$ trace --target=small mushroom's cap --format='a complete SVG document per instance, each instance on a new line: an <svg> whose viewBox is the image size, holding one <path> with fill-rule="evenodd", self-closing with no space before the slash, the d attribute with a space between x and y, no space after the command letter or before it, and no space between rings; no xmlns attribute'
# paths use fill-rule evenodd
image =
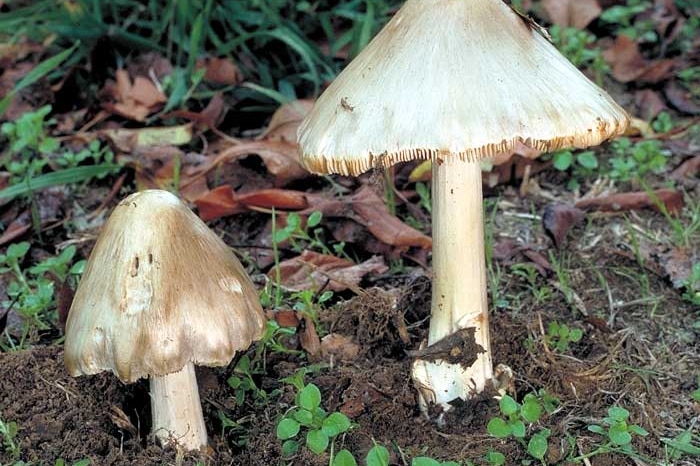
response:
<svg viewBox="0 0 700 466"><path fill-rule="evenodd" d="M534 149L551 151L567 147L585 147L597 144L624 131L630 117L604 91L590 81L556 50L534 23L518 14L500 0L408 0L392 19L325 91L298 130L303 164L314 173L359 174L369 169L414 159L438 159L451 155L463 159L476 160L513 151L519 141Z"/></svg>
<svg viewBox="0 0 700 466"><path fill-rule="evenodd" d="M179 371L188 363L211 366L228 365L236 351L244 349L261 337L264 329L264 317L256 292L245 271L229 247L175 196L165 191L149 190L131 195L118 204L99 236L76 293L66 324L65 361L69 373L74 376L110 370L126 383L151 375L160 376Z"/></svg>

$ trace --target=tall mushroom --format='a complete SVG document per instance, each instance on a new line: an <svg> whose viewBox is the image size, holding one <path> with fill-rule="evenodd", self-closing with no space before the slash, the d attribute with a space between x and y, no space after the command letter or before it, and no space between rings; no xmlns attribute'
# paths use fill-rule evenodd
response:
<svg viewBox="0 0 700 466"><path fill-rule="evenodd" d="M111 371L127 384L143 377L150 377L153 431L162 443L175 443L190 451L207 444L207 439L193 364L221 367L229 363L236 351L245 349L263 334L264 317L255 288L230 248L175 196L165 191L150 190L133 194L120 202L103 228L90 257L70 310L66 326L65 363L71 376Z"/></svg>
<svg viewBox="0 0 700 466"><path fill-rule="evenodd" d="M538 26L499 0L408 0L392 19L325 91L298 130L303 164L312 172L356 175L369 169L415 159L432 159L433 265L432 313L428 342L431 346L462 329L473 329L480 351L473 364L452 364L441 358L435 361L417 360L412 375L424 400L448 408L448 403L457 398L467 399L483 391L492 375L487 309L480 160L513 151L518 143L544 151L595 145L624 131L630 119L609 95L590 81L555 49Z"/></svg>

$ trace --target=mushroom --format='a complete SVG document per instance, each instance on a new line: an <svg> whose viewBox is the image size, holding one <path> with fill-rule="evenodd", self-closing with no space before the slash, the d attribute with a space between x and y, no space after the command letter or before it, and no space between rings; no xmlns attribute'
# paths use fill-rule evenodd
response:
<svg viewBox="0 0 700 466"><path fill-rule="evenodd" d="M212 366L227 365L237 351L245 349L262 335L265 321L256 291L231 249L174 195L161 190L148 190L131 195L119 203L101 231L75 295L66 324L65 365L72 376L111 371L127 384L148 376L150 381L153 432L163 444L174 443L190 451L206 445L207 438L193 364Z"/></svg>
<svg viewBox="0 0 700 466"><path fill-rule="evenodd" d="M541 28L499 0L408 0L371 42L325 90L297 132L303 164L313 173L355 175L372 168L387 167L398 162L419 159L432 159L433 267L432 311L426 356L414 362L412 373L423 403L438 404L447 410L452 399L469 399L484 391L493 375L489 337L484 248L481 161L514 151L518 143L543 151L596 145L625 131L630 117L609 95L589 80L554 48ZM461 358L435 357L434 345L449 336L471 338L479 354L463 354ZM453 350L441 354L461 355L457 346L449 345Z"/></svg>

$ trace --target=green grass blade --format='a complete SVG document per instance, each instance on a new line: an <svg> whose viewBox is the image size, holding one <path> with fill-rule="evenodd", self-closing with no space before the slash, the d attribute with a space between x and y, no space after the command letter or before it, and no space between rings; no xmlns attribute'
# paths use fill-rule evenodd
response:
<svg viewBox="0 0 700 466"><path fill-rule="evenodd" d="M38 65L18 82L13 90L6 95L0 102L0 116L2 116L8 107L13 96L22 89L31 85L55 69L75 51L79 45L78 42L71 47L56 55L45 60Z"/></svg>
<svg viewBox="0 0 700 466"><path fill-rule="evenodd" d="M30 178L25 181L0 191L0 199L11 198L21 195L29 194L38 190L54 186L83 182L92 178L106 175L122 168L119 164L109 164L105 163L96 165L76 167L49 173Z"/></svg>

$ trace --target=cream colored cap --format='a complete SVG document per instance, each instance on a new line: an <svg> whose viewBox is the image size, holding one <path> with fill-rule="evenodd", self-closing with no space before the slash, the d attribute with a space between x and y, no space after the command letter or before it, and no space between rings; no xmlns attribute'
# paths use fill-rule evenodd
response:
<svg viewBox="0 0 700 466"><path fill-rule="evenodd" d="M408 0L392 19L325 91L298 130L303 164L314 173L358 174L374 167L386 167L400 161L416 159L439 159L449 156L475 160L513 151L518 141L532 148L547 151L568 147L585 147L595 145L624 131L630 118L611 97L582 74L528 21L499 0Z"/></svg>
<svg viewBox="0 0 700 466"><path fill-rule="evenodd" d="M149 190L131 195L118 204L99 236L76 293L66 324L65 363L72 376L111 370L126 383L151 375L161 376L178 371L188 363L211 366L227 365L237 351L246 348L263 334L265 321L255 288L230 248L175 196L165 191Z"/></svg>

